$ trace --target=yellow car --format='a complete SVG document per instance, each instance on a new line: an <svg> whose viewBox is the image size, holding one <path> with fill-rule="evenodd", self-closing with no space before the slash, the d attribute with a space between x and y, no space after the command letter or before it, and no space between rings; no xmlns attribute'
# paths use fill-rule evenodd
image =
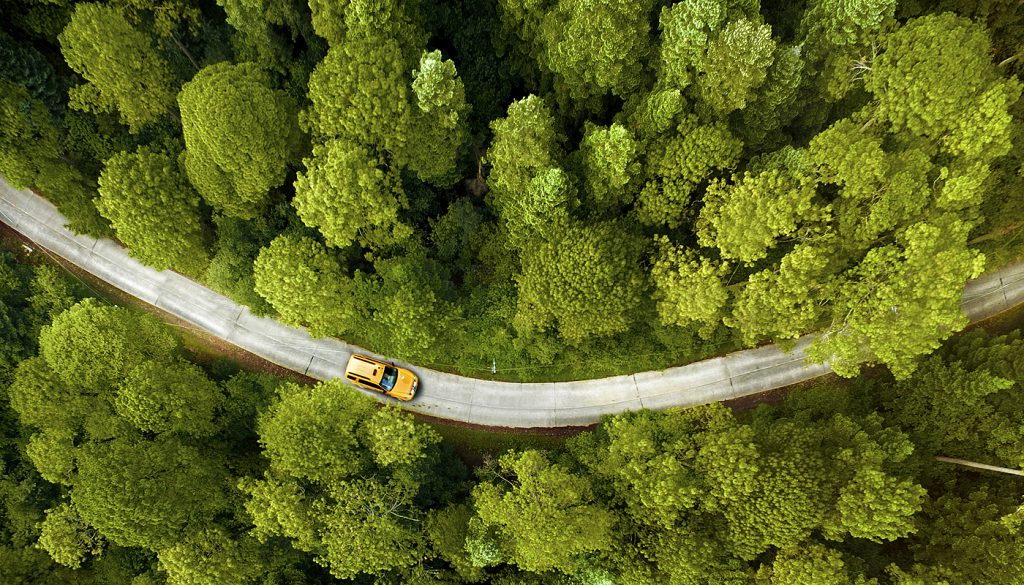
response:
<svg viewBox="0 0 1024 585"><path fill-rule="evenodd" d="M385 394L404 401L409 401L414 397L418 386L418 377L409 370L388 364L367 356L354 353L350 358L346 367L345 378L352 383L360 387Z"/></svg>

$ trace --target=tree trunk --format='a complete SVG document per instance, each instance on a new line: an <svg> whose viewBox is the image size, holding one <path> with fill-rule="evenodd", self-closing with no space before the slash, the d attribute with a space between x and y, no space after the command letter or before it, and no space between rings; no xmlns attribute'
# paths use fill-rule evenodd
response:
<svg viewBox="0 0 1024 585"><path fill-rule="evenodd" d="M1013 475L1024 476L1024 471L1017 469L996 466L974 462L962 459L939 456L934 457L937 461L949 463L986 470Z"/></svg>

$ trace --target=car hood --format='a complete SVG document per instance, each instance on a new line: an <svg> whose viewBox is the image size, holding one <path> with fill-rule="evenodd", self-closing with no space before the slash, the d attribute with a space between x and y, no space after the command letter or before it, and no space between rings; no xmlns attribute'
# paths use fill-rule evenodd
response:
<svg viewBox="0 0 1024 585"><path fill-rule="evenodd" d="M399 375L397 380L393 389L389 394L399 398L410 399L413 392L413 386L418 380L417 376L405 370L399 370Z"/></svg>

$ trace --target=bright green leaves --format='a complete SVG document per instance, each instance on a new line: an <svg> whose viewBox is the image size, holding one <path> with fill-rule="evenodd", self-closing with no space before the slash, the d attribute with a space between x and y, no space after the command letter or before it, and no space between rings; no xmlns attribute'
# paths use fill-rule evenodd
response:
<svg viewBox="0 0 1024 585"><path fill-rule="evenodd" d="M880 100L876 115L888 121L897 131L905 128L917 135L938 139L951 130L963 125L961 121L983 106L985 91L1002 84L1007 84L1001 100L1012 103L1020 93L1019 85L1009 81L997 82L998 73L990 60L990 42L984 28L949 12L914 19L888 37L883 52L872 64L866 80L867 89ZM1000 140L998 136L979 137L984 140Z"/></svg>
<svg viewBox="0 0 1024 585"><path fill-rule="evenodd" d="M583 168L585 192L588 196L587 202L596 214L605 211L612 212L631 202L635 196L634 190L641 176L641 168L638 158L642 147L629 130L621 124L615 123L608 127L602 127L590 124L586 124L584 137L580 144L579 155Z"/></svg>
<svg viewBox="0 0 1024 585"><path fill-rule="evenodd" d="M310 76L308 96L313 105L300 116L303 124L315 138L324 139L339 137L398 156L404 148L408 133L410 106L406 67L400 46L392 39L355 37L332 47Z"/></svg>
<svg viewBox="0 0 1024 585"><path fill-rule="evenodd" d="M296 194L293 204L304 223L320 230L328 244L343 248L358 239L365 245L379 246L400 242L411 235L411 229L398 221L398 210L408 205L397 173L387 168L382 160L376 158L364 147L342 140L331 140L314 148L312 157L304 160L307 170L299 174L295 184Z"/></svg>
<svg viewBox="0 0 1024 585"><path fill-rule="evenodd" d="M154 48L151 39L131 25L117 8L95 3L82 3L76 5L69 24L59 38L62 52L69 66L89 82L70 90L70 104L77 109L100 112L118 111L122 120L134 133L159 119L173 107L176 87L168 65Z"/></svg>
<svg viewBox="0 0 1024 585"><path fill-rule="evenodd" d="M263 540L275 535L291 539L294 547L313 554L338 579L350 579L362 573L377 573L414 564L424 556L418 522L422 513L412 503L420 487L413 477L420 477L414 466L430 463L424 454L439 440L433 432L422 428L407 415L391 410L375 411L373 403L337 379L312 387L286 386L280 392L281 399L259 418L260 441L271 464L263 479L244 479L239 487L251 497L245 505L255 524L254 534Z"/></svg>
<svg viewBox="0 0 1024 585"><path fill-rule="evenodd" d="M800 221L816 210L813 201L815 193L813 184L778 170L770 170L754 175L745 173L742 178L735 178L732 185L719 181L711 182L705 195L705 204L701 212L697 228L699 242L705 246L718 248L724 257L750 263L764 258L780 236L794 235Z"/></svg>
<svg viewBox="0 0 1024 585"><path fill-rule="evenodd" d="M554 118L550 109L541 98L532 95L509 105L507 117L492 122L491 126L494 136L487 155L492 167L488 177L488 184L491 189L489 202L500 216L507 216L506 210L526 189L531 180L545 170L556 166L561 153L562 136L556 131Z"/></svg>
<svg viewBox="0 0 1024 585"><path fill-rule="evenodd" d="M73 506L65 503L46 511L46 517L42 524L38 546L47 552L54 561L74 569L79 568L85 560L94 555L99 555L103 550L105 541L95 530L83 521Z"/></svg>
<svg viewBox="0 0 1024 585"><path fill-rule="evenodd" d="M651 177L639 195L634 209L637 219L647 225L656 226L664 224L675 228L693 218L689 197L695 189L719 170L731 169L738 163L743 143L729 131L724 123L700 124L696 116L689 115L678 125L677 132L652 143L648 148L647 158Z"/></svg>
<svg viewBox="0 0 1024 585"><path fill-rule="evenodd" d="M429 426L415 422L411 415L403 413L398 407L390 405L377 411L363 423L362 429L364 441L377 464L386 467L412 464L428 456L426 451L441 441L441 437Z"/></svg>
<svg viewBox="0 0 1024 585"><path fill-rule="evenodd" d="M350 329L355 309L348 300L351 293L351 279L344 273L338 260L319 243L308 237L286 233L274 239L268 247L261 250L254 264L255 290L271 304L284 322L294 325L305 325L313 335L339 334Z"/></svg>
<svg viewBox="0 0 1024 585"><path fill-rule="evenodd" d="M410 108L412 112L411 132L414 139L405 151L408 167L422 180L446 187L458 180L457 164L462 146L468 136L468 105L465 99L465 89L452 60L442 60L440 51L423 52L417 71L413 71L412 92L415 97L415 107Z"/></svg>
<svg viewBox="0 0 1024 585"><path fill-rule="evenodd" d="M120 384L113 402L116 412L142 431L157 433L176 432L198 437L211 436L219 430L213 418L223 403L223 395L215 382L209 379L203 371L191 363L177 360L166 363L152 362L144 363L135 368Z"/></svg>
<svg viewBox="0 0 1024 585"><path fill-rule="evenodd" d="M700 68L709 38L710 32L719 30L721 22L726 18L725 7L717 0L690 0L662 8L660 15L661 40L659 72L660 80L668 86L683 89L692 84L694 80L693 68Z"/></svg>
<svg viewBox="0 0 1024 585"><path fill-rule="evenodd" d="M812 542L781 550L776 555L771 564L765 564L758 570L755 583L759 585L853 585L853 580L841 554L820 544Z"/></svg>
<svg viewBox="0 0 1024 585"><path fill-rule="evenodd" d="M768 68L772 64L775 42L771 37L771 27L765 24L758 24L745 19L729 22L717 37L709 43L703 67L704 74L698 79L697 87L702 98L717 114L725 114L738 109L743 109L753 96L753 92L766 81Z"/></svg>
<svg viewBox="0 0 1024 585"><path fill-rule="evenodd" d="M583 99L589 96L598 96L609 92L621 97L626 97L640 86L642 81L642 62L649 52L649 15L654 3L650 0L635 2L620 0L560 0L545 16L540 28L540 36L543 52L540 62L557 76L567 89L572 99Z"/></svg>
<svg viewBox="0 0 1024 585"><path fill-rule="evenodd" d="M878 361L886 364L897 378L905 377L914 370L914 359L937 348L940 341L965 325L967 320L959 307L963 283L981 273L985 257L966 247L967 226L957 220L945 215L935 222L915 224L899 235L898 244L872 249L859 266L846 275L833 307L833 324L809 348L808 355L817 360L828 360L834 371L845 376L857 375L860 361Z"/></svg>
<svg viewBox="0 0 1024 585"><path fill-rule="evenodd" d="M728 273L728 264L717 265L708 259L699 256L694 250L671 244L667 237L663 236L657 240L658 250L651 273L656 289L657 309L662 323L684 327L692 323L697 323L713 329L720 322L721 314L729 295L722 280Z"/></svg>
<svg viewBox="0 0 1024 585"><path fill-rule="evenodd" d="M141 149L134 153L123 152L108 160L99 179L99 197L96 204L101 213L110 221L119 239L142 261L159 270L173 268L192 275L200 274L206 266L207 258L202 231L202 218L199 208L199 197L188 182L175 157L166 153Z"/></svg>
<svg viewBox="0 0 1024 585"><path fill-rule="evenodd" d="M275 404L260 418L259 432L265 455L270 459L275 469L287 475L309 481L329 484L361 473L369 464L368 453L360 447L357 432L362 422L374 412L373 403L355 391L345 388L340 381L302 389L296 386L289 386L284 389L283 399Z"/></svg>
<svg viewBox="0 0 1024 585"><path fill-rule="evenodd" d="M56 317L50 326L44 327L40 335L40 354L66 385L97 390L111 388L121 381L132 369L148 360L163 359L177 347L177 341L158 320L148 315L126 313L125 309L101 305L90 298Z"/></svg>
<svg viewBox="0 0 1024 585"><path fill-rule="evenodd" d="M211 585L215 583L247 584L267 575L269 571L268 555L250 535L234 536L220 526L199 531L179 540L169 547L159 550L157 554L161 568L167 572L167 585Z"/></svg>
<svg viewBox="0 0 1024 585"><path fill-rule="evenodd" d="M858 470L853 479L841 492L837 507L840 525L852 536L880 542L896 540L914 532L916 528L913 517L921 508L926 492L924 488L908 479L900 479L886 474L879 470L869 468Z"/></svg>
<svg viewBox="0 0 1024 585"><path fill-rule="evenodd" d="M745 286L737 296L731 314L725 320L725 324L740 330L746 343L752 344L768 336L776 340L795 338L812 329L818 322L824 312L823 301L830 291L831 251L826 247L807 244L799 244L784 257L777 268L768 268L750 276Z"/></svg>
<svg viewBox="0 0 1024 585"><path fill-rule="evenodd" d="M572 223L551 230L547 238L522 251L522 273L517 279L519 289L518 306L515 324L520 331L525 332L553 327L567 340L580 341L590 336L615 334L627 330L635 318L637 308L647 289L647 280L639 265L642 248L641 242L618 224L606 223L588 226Z"/></svg>
<svg viewBox="0 0 1024 585"><path fill-rule="evenodd" d="M595 500L590 482L585 476L578 475L547 459L540 451L527 451L522 453L511 452L502 457L493 471L496 477L494 482L478 484L472 493L477 514L484 524L495 528L500 540L507 548L510 560L525 570L537 572L555 569L573 573L584 554L611 549L614 515Z"/></svg>
<svg viewBox="0 0 1024 585"><path fill-rule="evenodd" d="M205 68L184 86L178 98L185 142L184 165L190 181L209 204L226 214L242 218L251 218L260 214L271 189L281 185L300 145L301 137L295 121L295 103L283 91L272 89L268 75L252 63L219 63Z"/></svg>

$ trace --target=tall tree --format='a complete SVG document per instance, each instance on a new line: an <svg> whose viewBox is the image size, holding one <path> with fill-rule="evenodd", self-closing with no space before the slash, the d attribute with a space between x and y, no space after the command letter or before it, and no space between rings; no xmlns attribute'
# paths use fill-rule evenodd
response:
<svg viewBox="0 0 1024 585"><path fill-rule="evenodd" d="M99 179L99 197L96 204L101 213L110 220L118 237L141 260L159 270L174 268L191 275L200 274L208 261L204 243L198 193L194 191L179 167L177 159L167 153L143 148L133 153L123 152L108 160Z"/></svg>
<svg viewBox="0 0 1024 585"><path fill-rule="evenodd" d="M583 555L610 549L614 544L612 528L615 519L613 513L597 502L587 477L575 473L549 460L539 451L526 451L521 453L510 452L500 458L492 472L496 480L478 484L473 491L474 508L484 526L494 526L499 539L508 547L510 561L527 571L536 572L555 570L571 573L579 571Z"/></svg>
<svg viewBox="0 0 1024 585"><path fill-rule="evenodd" d="M383 159L358 143L335 139L314 147L312 158L305 159L306 171L299 174L295 184L296 193L293 204L303 222L312 227L318 228L331 246L345 247L358 239L364 245L375 247L398 243L408 238L412 232L411 228L401 222L398 217L399 210L409 206L398 173L388 167Z"/></svg>
<svg viewBox="0 0 1024 585"><path fill-rule="evenodd" d="M226 214L242 218L251 218L262 213L270 190L281 185L301 146L301 137L296 122L296 104L286 93L272 88L269 75L252 63L234 64L223 62L205 68L183 87L178 99L182 117L182 126L186 148L183 159L188 178L210 205Z"/></svg>
<svg viewBox="0 0 1024 585"><path fill-rule="evenodd" d="M133 133L156 121L172 109L177 86L167 63L156 51L149 37L131 25L119 9L98 3L81 3L76 5L69 24L59 38L62 52L69 66L89 82L70 90L71 106L88 111L108 112L116 110Z"/></svg>
<svg viewBox="0 0 1024 585"><path fill-rule="evenodd" d="M413 71L412 92L415 99L415 107L411 107L412 115L410 131L413 137L406 150L409 168L422 180L445 188L458 180L457 164L463 145L467 138L469 106L466 101L464 87L452 60L442 60L441 52L436 50L422 53L418 69Z"/></svg>
<svg viewBox="0 0 1024 585"><path fill-rule="evenodd" d="M828 360L834 371L845 376L856 376L861 361L876 361L886 364L897 378L904 378L914 370L916 358L938 348L939 342L964 326L968 322L960 307L963 286L967 279L979 276L984 264L984 257L966 246L967 227L962 221L946 215L932 223L924 222L913 225L900 234L896 244L872 249L860 264L845 275L832 310L832 325L808 348L808 356L819 361Z"/></svg>
<svg viewBox="0 0 1024 585"><path fill-rule="evenodd" d="M647 288L646 276L639 266L643 243L618 224L604 223L589 226L571 223L552 231L547 239L536 242L522 252L522 273L517 278L519 293L515 325L522 333L553 327L567 340L577 343L591 336L609 335L625 331L633 323Z"/></svg>
<svg viewBox="0 0 1024 585"><path fill-rule="evenodd" d="M313 335L340 335L351 328L356 310L349 301L352 286L351 279L343 272L338 260L327 251L324 246L309 237L287 233L276 238L259 253L254 265L255 290L269 302L280 315L284 322L294 325L305 325Z"/></svg>

